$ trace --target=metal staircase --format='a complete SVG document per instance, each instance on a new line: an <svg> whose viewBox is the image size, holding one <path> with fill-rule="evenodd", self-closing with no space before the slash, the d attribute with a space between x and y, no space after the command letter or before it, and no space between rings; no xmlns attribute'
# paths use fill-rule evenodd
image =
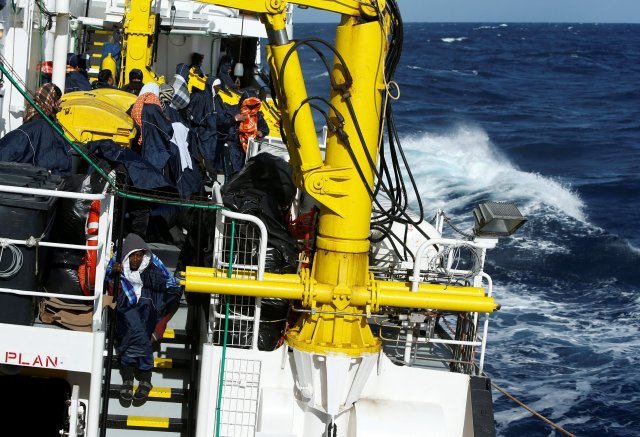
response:
<svg viewBox="0 0 640 437"><path fill-rule="evenodd" d="M183 295L180 306L170 321L162 339L156 347L153 374L151 381L154 386L147 400L143 402L132 401L124 402L119 399L119 392L122 382L118 367L117 357L113 357L110 384L108 388L108 414L104 426L107 437L142 436L146 437L167 436L189 436L195 434L195 422L193 418L196 403L195 375L198 370L198 329L194 328L198 324L195 307L189 305ZM151 243L149 248L163 260L171 272L175 267L177 249L164 245L155 245ZM134 391L138 382L134 381Z"/></svg>

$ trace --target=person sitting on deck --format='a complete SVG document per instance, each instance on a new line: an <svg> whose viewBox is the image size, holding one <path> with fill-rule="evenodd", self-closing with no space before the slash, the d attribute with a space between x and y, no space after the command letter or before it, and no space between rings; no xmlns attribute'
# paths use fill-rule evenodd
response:
<svg viewBox="0 0 640 437"><path fill-rule="evenodd" d="M137 234L128 234L123 243L123 257L121 263L116 262L115 256L110 260L106 272L106 281L110 286L119 275L120 291L116 297L116 349L119 355L121 375L123 382L119 395L123 401L142 401L146 400L153 386L151 380L154 361L153 353L154 329L160 320L173 312L179 304L182 293L182 289L159 258L151 252L145 241ZM134 378L138 378L139 384L137 390L133 391Z"/></svg>
<svg viewBox="0 0 640 437"><path fill-rule="evenodd" d="M0 161L22 163L30 163L35 166L46 168L56 175L65 176L71 172L72 162L71 147L51 124L33 106L29 105L25 112L22 125L8 133L0 139ZM60 99L63 93L54 83L47 83L37 89L33 100L47 118L48 118L57 126L56 115L60 110Z"/></svg>
<svg viewBox="0 0 640 437"><path fill-rule="evenodd" d="M114 80L112 72L108 69L101 69L98 75L98 79L92 83L92 89L109 88L114 88Z"/></svg>
<svg viewBox="0 0 640 437"><path fill-rule="evenodd" d="M129 73L129 82L121 88L124 91L129 92L138 96L143 86L143 74L141 70L137 69L132 69Z"/></svg>
<svg viewBox="0 0 640 437"><path fill-rule="evenodd" d="M70 52L67 56L67 70L65 82L65 93L77 91L91 91L91 84L87 78L79 70L79 63L78 56Z"/></svg>
<svg viewBox="0 0 640 437"><path fill-rule="evenodd" d="M202 66L204 58L204 55L200 53L193 53L191 57L191 63L189 66L189 70L194 69L194 72L200 76L204 76L204 74L202 70Z"/></svg>

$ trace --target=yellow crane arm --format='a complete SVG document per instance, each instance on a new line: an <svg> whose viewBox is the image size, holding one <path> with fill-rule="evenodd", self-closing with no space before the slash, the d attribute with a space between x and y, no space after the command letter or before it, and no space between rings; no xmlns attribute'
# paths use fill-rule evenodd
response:
<svg viewBox="0 0 640 437"><path fill-rule="evenodd" d="M328 117L334 126L328 134L324 158L321 153L297 51L300 42L290 41L286 29L286 0L205 0L209 3L257 13L266 28L269 42L266 48L273 83L282 118L282 124L296 185L321 204L313 265L311 269L302 269L299 278L277 276L263 282L215 278L211 272L204 275L188 269L185 275L185 290L192 292L227 293L251 296L269 296L301 300L302 305L312 310L302 314L286 337L288 344L297 350L325 354L338 353L357 356L379 351L382 344L372 334L364 316L381 305L461 311L492 312L499 306L481 290L468 287L455 291L439 289L413 293L407 285L376 280L369 271L369 236L372 207L372 192L379 151L383 102L385 89L384 64L388 48L388 31L392 17L387 16L384 0L297 0L290 3L342 13L342 19L336 29L334 64L329 72L332 84Z"/></svg>
<svg viewBox="0 0 640 437"><path fill-rule="evenodd" d="M274 14L281 13L285 8L287 3L290 3L345 15L361 17L375 17L377 13L375 5L382 10L384 10L385 4L385 0L299 0L292 1L276 0L253 1L249 0L197 0L198 2L207 3L248 11L261 14Z"/></svg>

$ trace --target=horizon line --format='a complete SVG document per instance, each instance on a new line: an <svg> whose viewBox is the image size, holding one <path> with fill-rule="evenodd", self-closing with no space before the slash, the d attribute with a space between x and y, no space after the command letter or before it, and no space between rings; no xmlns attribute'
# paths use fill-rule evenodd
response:
<svg viewBox="0 0 640 437"><path fill-rule="evenodd" d="M507 21L503 20L491 21L480 21L470 20L448 21L432 20L422 21L407 21L403 20L403 24L418 24L422 23L439 24L454 24L458 23L481 24L487 23L490 24L593 24L597 25L602 24L613 24L636 25L640 24L640 22L609 21L529 21ZM335 21L294 21L294 24L335 24Z"/></svg>

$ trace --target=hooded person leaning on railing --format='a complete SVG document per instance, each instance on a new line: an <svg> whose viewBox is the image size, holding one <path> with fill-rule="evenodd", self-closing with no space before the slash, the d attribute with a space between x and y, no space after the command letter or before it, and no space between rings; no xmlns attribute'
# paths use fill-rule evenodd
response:
<svg viewBox="0 0 640 437"><path fill-rule="evenodd" d="M10 132L0 139L0 161L20 163L27 163L50 170L53 174L64 176L70 173L72 168L72 162L71 147L51 124L32 106L28 104L23 117L23 124ZM33 100L47 118L61 129L57 122L56 115L60 110L60 99L63 93L54 83L47 83L36 90Z"/></svg>

